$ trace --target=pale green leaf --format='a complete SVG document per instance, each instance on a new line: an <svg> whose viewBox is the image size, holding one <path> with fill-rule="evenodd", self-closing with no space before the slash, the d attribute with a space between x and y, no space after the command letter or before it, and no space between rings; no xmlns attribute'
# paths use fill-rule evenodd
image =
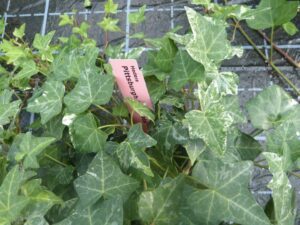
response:
<svg viewBox="0 0 300 225"><path fill-rule="evenodd" d="M26 60L22 62L20 66L21 66L21 70L13 77L13 81L18 81L24 79L28 79L32 76L37 74L39 72L35 62L32 60Z"/></svg>
<svg viewBox="0 0 300 225"><path fill-rule="evenodd" d="M55 31L52 31L47 34L43 36L42 35L37 33L35 36L34 40L33 41L33 47L39 50L46 50L51 46L49 46L52 39L55 33Z"/></svg>
<svg viewBox="0 0 300 225"><path fill-rule="evenodd" d="M65 96L64 101L68 108L68 112L77 113L81 113L88 109L92 104L100 105L108 103L112 95L114 82L113 77L109 75L105 75L97 70L92 68L86 69L82 72L78 82L73 90L69 94Z"/></svg>
<svg viewBox="0 0 300 225"><path fill-rule="evenodd" d="M198 180L201 184L205 185L208 189L193 189L186 198L189 207L193 212L198 224L209 225L215 225L219 224L223 221L234 222L238 224L249 225L257 224L262 225L270 225L270 223L262 208L257 203L248 189L248 184L250 180L251 172L251 162L240 162L227 164L222 162L221 160L210 160L208 161L198 162L193 170L193 177Z"/></svg>
<svg viewBox="0 0 300 225"><path fill-rule="evenodd" d="M81 152L98 152L103 150L106 140L108 136L105 132L101 130L97 127L97 123L93 115L94 114L89 113L87 114L78 116L70 126L70 134L71 140L74 145L75 149Z"/></svg>
<svg viewBox="0 0 300 225"><path fill-rule="evenodd" d="M201 64L193 60L186 51L182 50L179 50L176 55L175 59L173 60L177 63L175 63L172 71L170 74L170 78L169 83L170 87L177 91L181 89L183 87L189 82L199 82L204 80L205 79L204 68Z"/></svg>
<svg viewBox="0 0 300 225"><path fill-rule="evenodd" d="M281 25L288 22L294 18L297 14L298 3L297 1L279 0L261 0L261 1L257 7L258 13L252 13L254 14L254 18L250 19L247 20L247 24L253 29L255 29L259 30L277 26Z"/></svg>
<svg viewBox="0 0 300 225"><path fill-rule="evenodd" d="M62 82L50 80L49 80L43 85L42 90L43 90L42 95L36 98L34 96L29 102L28 106L27 107L27 111L36 113L40 113L41 117L41 121L44 125L46 123L61 112L62 108L62 102L64 95L65 91L65 87Z"/></svg>
<svg viewBox="0 0 300 225"><path fill-rule="evenodd" d="M221 107L217 107L212 110L204 111L192 110L185 115L184 125L188 128L190 137L194 139L201 138L205 143L212 151L218 155L222 155L226 149L226 141L227 131L232 122L224 112Z"/></svg>
<svg viewBox="0 0 300 225"><path fill-rule="evenodd" d="M284 23L282 26L286 33L290 35L291 36L295 35L299 30L293 22L286 22L288 23Z"/></svg>
<svg viewBox="0 0 300 225"><path fill-rule="evenodd" d="M0 35L1 35L5 32L5 28L6 24L4 18L0 19Z"/></svg>
<svg viewBox="0 0 300 225"><path fill-rule="evenodd" d="M115 4L113 0L107 0L104 6L104 10L106 14L111 14L109 13L114 14L118 13L117 12L118 6L118 4Z"/></svg>
<svg viewBox="0 0 300 225"><path fill-rule="evenodd" d="M201 15L194 10L190 8L186 7L186 11L189 22L193 33L193 37L189 41L186 46L186 49L192 58L196 61L201 63L204 67L206 71L215 71L219 66L222 61L226 59L230 59L234 54L234 50L231 46L229 41L227 40L226 25L224 21Z"/></svg>
<svg viewBox="0 0 300 225"><path fill-rule="evenodd" d="M110 17L104 17L104 19L100 22L97 23L97 25L103 29L105 31L117 32L121 31L120 27L118 26L119 20L120 19L114 19Z"/></svg>
<svg viewBox="0 0 300 225"><path fill-rule="evenodd" d="M266 130L274 127L282 123L283 123L282 116L297 105L297 101L287 94L283 89L276 85L267 88L260 93L246 104L246 107L250 117L252 123L255 128L257 128Z"/></svg>
<svg viewBox="0 0 300 225"><path fill-rule="evenodd" d="M296 210L295 206L293 189L285 172L285 162L284 158L274 153L263 153L267 160L269 165L270 171L272 173L273 177L268 186L272 191L272 196L274 204L275 210L275 216L276 220L275 224L280 225L295 225Z"/></svg>
<svg viewBox="0 0 300 225"><path fill-rule="evenodd" d="M14 166L9 172L5 178L0 188L0 222L4 224L10 224L19 217L21 212L26 206L29 200L25 197L18 194L23 179L24 171L20 171L19 166Z"/></svg>
<svg viewBox="0 0 300 225"><path fill-rule="evenodd" d="M69 217L62 221L54 225L81 225L85 224L94 225L123 225L123 204L121 200L115 197L114 199L97 202L97 203L91 206L82 208L78 207L76 209Z"/></svg>
<svg viewBox="0 0 300 225"><path fill-rule="evenodd" d="M69 16L69 15L64 14L59 16L60 20L59 24L57 25L62 26L69 25L73 25L74 21L74 17L73 16Z"/></svg>
<svg viewBox="0 0 300 225"><path fill-rule="evenodd" d="M139 8L137 12L130 13L129 16L129 22L132 24L138 24L144 21L145 19L145 13L146 5L143 5L143 6Z"/></svg>
<svg viewBox="0 0 300 225"><path fill-rule="evenodd" d="M78 178L74 182L75 188L79 196L80 200L83 205L89 205L92 203L94 203L102 197L106 199L111 198L115 198L118 196L122 197L123 200L126 200L129 196L138 186L138 182L134 179L122 173L119 167L116 163L112 158L102 151L100 151L95 157L91 163L86 173Z"/></svg>
<svg viewBox="0 0 300 225"><path fill-rule="evenodd" d="M140 102L139 101L128 98L124 101L128 104L132 111L138 114L142 117L144 117L152 121L154 121L155 117L152 111L147 106Z"/></svg>
<svg viewBox="0 0 300 225"><path fill-rule="evenodd" d="M182 191L184 176L180 176L172 180L166 180L157 188L152 191L147 191L142 193L139 200L138 204L139 214L143 221L147 222L147 224L164 225L177 224L179 217L179 209L182 197L181 192Z"/></svg>
<svg viewBox="0 0 300 225"><path fill-rule="evenodd" d="M24 37L25 33L25 29L26 25L24 24L22 24L19 28L15 28L13 34L16 38L22 39Z"/></svg>
<svg viewBox="0 0 300 225"><path fill-rule="evenodd" d="M191 160L191 164L193 165L201 154L206 150L206 147L204 143L201 139L192 139L188 141L187 144L184 145L185 148L190 160Z"/></svg>
<svg viewBox="0 0 300 225"><path fill-rule="evenodd" d="M91 25L86 22L83 22L79 25L81 26L77 26L72 28L72 32L75 34L79 34L81 37L86 38L88 37L88 33L90 26Z"/></svg>

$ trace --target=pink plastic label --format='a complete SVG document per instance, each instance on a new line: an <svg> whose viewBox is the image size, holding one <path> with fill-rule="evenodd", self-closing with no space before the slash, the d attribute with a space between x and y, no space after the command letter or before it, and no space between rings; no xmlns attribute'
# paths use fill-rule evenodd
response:
<svg viewBox="0 0 300 225"><path fill-rule="evenodd" d="M132 59L110 59L109 62L113 69L113 73L116 79L119 89L121 93L124 98L131 98L139 101L147 106L151 109L153 109L153 107L143 75L139 68L136 60ZM144 129L147 121L139 115L135 113L133 117L135 123L142 122Z"/></svg>

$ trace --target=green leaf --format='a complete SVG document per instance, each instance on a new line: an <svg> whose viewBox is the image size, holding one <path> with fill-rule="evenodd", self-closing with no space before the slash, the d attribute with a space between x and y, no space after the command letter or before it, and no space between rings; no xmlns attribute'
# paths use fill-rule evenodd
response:
<svg viewBox="0 0 300 225"><path fill-rule="evenodd" d="M189 22L193 33L193 37L189 41L186 46L186 49L192 58L196 61L201 63L204 67L206 71L215 71L223 60L229 59L235 55L234 47L232 48L229 41L227 40L226 25L224 21L211 18L212 17L203 16L198 13L194 10L190 8L186 7L186 11Z"/></svg>
<svg viewBox="0 0 300 225"><path fill-rule="evenodd" d="M5 32L5 28L6 24L4 18L0 19L0 35L1 35Z"/></svg>
<svg viewBox="0 0 300 225"><path fill-rule="evenodd" d="M62 221L54 225L81 225L85 224L94 225L123 225L123 204L121 200L117 198L112 199L98 202L94 205L88 207L82 208L77 207L77 208L69 217Z"/></svg>
<svg viewBox="0 0 300 225"><path fill-rule="evenodd" d="M19 28L15 28L13 34L16 38L22 39L24 37L25 33L25 29L26 25L24 24L22 24Z"/></svg>
<svg viewBox="0 0 300 225"><path fill-rule="evenodd" d="M19 146L19 151L16 153L15 158L18 162L24 159L23 163L23 167L26 168L38 168L39 166L37 159L37 157L47 147L55 141L55 138L47 137L36 137L31 134L29 132L22 136L22 139Z"/></svg>
<svg viewBox="0 0 300 225"><path fill-rule="evenodd" d="M124 101L128 104L132 111L137 113L138 114L142 117L144 117L152 121L154 121L155 117L152 111L147 106L142 103L138 101L133 99L128 98Z"/></svg>
<svg viewBox="0 0 300 225"><path fill-rule="evenodd" d="M193 139L197 139L198 138L202 139L205 143L212 151L218 155L222 155L225 151L226 147L226 142L227 130L232 122L228 117L223 111L221 107L219 107L212 110L204 111L192 110L185 115L184 125L188 128L190 137Z"/></svg>
<svg viewBox="0 0 300 225"><path fill-rule="evenodd" d="M40 179L36 179L26 182L21 188L21 190L24 196L26 196L29 200L29 202L26 208L23 212L23 214L25 214L27 218L33 220L35 217L40 216L44 216L51 207L56 204L60 204L64 202L63 201L53 193L42 186L41 185L42 180Z"/></svg>
<svg viewBox="0 0 300 225"><path fill-rule="evenodd" d="M284 166L285 171L291 170L293 162L295 162L300 156L300 141L299 136L300 126L296 126L292 123L290 121L286 121L273 130L269 131L267 134L267 151L276 153L277 154L282 157L282 159Z"/></svg>
<svg viewBox="0 0 300 225"><path fill-rule="evenodd" d="M79 27L73 27L72 32L75 34L79 34L81 37L86 38L88 37L88 33L90 26L91 25L86 22L82 22Z"/></svg>
<svg viewBox="0 0 300 225"><path fill-rule="evenodd" d="M125 201L129 196L138 186L138 182L134 179L122 173L119 167L112 158L102 151L100 151L95 157L89 166L88 171L83 175L78 178L74 181L75 188L79 196L80 200L83 205L89 205L95 202L102 197L106 199L113 198L120 196Z"/></svg>
<svg viewBox="0 0 300 225"><path fill-rule="evenodd" d="M91 0L84 0L84 7L87 8L91 7L92 5L92 4Z"/></svg>
<svg viewBox="0 0 300 225"><path fill-rule="evenodd" d="M254 17L252 19L248 19L247 22L248 26L254 29L260 30L281 25L288 22L294 18L297 14L298 3L297 1L279 0L261 0L261 1L257 7L258 13L253 13Z"/></svg>
<svg viewBox="0 0 300 225"><path fill-rule="evenodd" d="M7 90L4 90L0 95L0 125L4 125L9 123L11 118L15 117L15 116L19 111L19 107L21 103L21 101L19 100L11 102L10 101L12 96L12 92Z"/></svg>
<svg viewBox="0 0 300 225"><path fill-rule="evenodd" d="M191 0L191 4L200 5L206 6L210 4L211 0Z"/></svg>
<svg viewBox="0 0 300 225"><path fill-rule="evenodd" d="M135 145L140 148L148 148L153 146L157 144L156 139L155 141L152 137L145 133L144 132L141 125L139 124L134 124L130 129L128 133L128 140L130 143Z"/></svg>
<svg viewBox="0 0 300 225"><path fill-rule="evenodd" d="M100 22L96 24L103 29L105 31L117 32L121 31L120 27L117 25L119 21L119 19L114 19L110 17L104 17L104 19Z"/></svg>
<svg viewBox="0 0 300 225"><path fill-rule="evenodd" d="M33 60L29 60L27 59L21 63L21 70L13 77L13 81L21 81L23 79L28 79L32 76L37 74L39 72L35 62Z"/></svg>
<svg viewBox="0 0 300 225"><path fill-rule="evenodd" d="M225 20L229 18L237 18L239 21L247 19L251 19L253 18L255 13L259 13L261 11L252 9L248 6L242 5L234 5L222 6L218 4L211 4L210 7L212 11L214 11L213 17Z"/></svg>
<svg viewBox="0 0 300 225"><path fill-rule="evenodd" d="M272 196L275 208L275 216L276 220L275 224L282 225L294 225L295 223L296 211L294 199L294 192L290 183L288 177L285 172L285 162L284 158L274 153L263 153L267 160L269 165L270 171L272 173L273 177L268 186L272 191Z"/></svg>
<svg viewBox="0 0 300 225"><path fill-rule="evenodd" d="M29 102L27 109L28 112L40 113L41 115L41 120L42 124L46 123L61 112L62 108L62 101L64 96L65 90L63 83L58 81L49 80L47 81L46 81L42 88L43 91L41 96L37 97L38 98L33 97Z"/></svg>
<svg viewBox="0 0 300 225"><path fill-rule="evenodd" d="M132 24L138 24L144 21L145 19L145 13L146 5L143 5L143 6L139 8L137 12L131 13L129 15L129 22Z"/></svg>
<svg viewBox="0 0 300 225"><path fill-rule="evenodd" d="M0 42L0 48L5 54L6 52L5 56L7 57L7 63L10 64L19 65L21 60L30 58L30 55L28 51L28 48L21 48L16 46L10 41L4 39L3 39L1 44Z"/></svg>
<svg viewBox="0 0 300 225"><path fill-rule="evenodd" d="M73 16L69 16L69 15L64 14L59 16L60 20L59 24L57 25L62 26L69 25L73 25L74 21L74 17Z"/></svg>
<svg viewBox="0 0 300 225"><path fill-rule="evenodd" d="M187 52L183 50L179 50L176 55L175 59L175 63L172 71L170 75L170 79L169 83L170 87L177 91L178 91L183 87L189 82L200 82L204 80L205 76L204 71L204 67L200 64L192 59Z"/></svg>
<svg viewBox="0 0 300 225"><path fill-rule="evenodd" d="M107 0L104 6L104 10L106 14L115 14L117 13L118 5L119 4L116 4L112 1L114 0Z"/></svg>
<svg viewBox="0 0 300 225"><path fill-rule="evenodd" d="M244 133L240 133L238 137L236 138L235 142L235 146L238 151L240 155L242 160L255 160L257 157L262 151L263 150L262 147L258 141L257 141L252 137L251 136Z"/></svg>
<svg viewBox="0 0 300 225"><path fill-rule="evenodd" d="M53 37L55 33L55 31L52 31L47 34L43 36L42 35L38 33L36 34L34 39L33 42L33 47L39 50L46 50L51 46L49 46Z"/></svg>
<svg viewBox="0 0 300 225"><path fill-rule="evenodd" d="M139 214L142 220L148 224L163 225L177 224L179 217L179 208L181 201L182 196L181 191L182 191L184 176L180 176L172 180L168 179L163 182L160 186L152 191L147 191L142 193L138 202Z"/></svg>
<svg viewBox="0 0 300 225"><path fill-rule="evenodd" d="M293 22L286 22L288 23L284 23L282 26L286 33L290 35L291 36L295 35L299 30Z"/></svg>
<svg viewBox="0 0 300 225"><path fill-rule="evenodd" d="M128 141L124 141L118 146L117 151L117 155L119 159L121 166L126 170L132 167L138 170L139 170L148 176L154 177L150 167L150 163L147 155L144 151L144 149L136 145L131 143Z"/></svg>
<svg viewBox="0 0 300 225"><path fill-rule="evenodd" d="M240 98L236 95L230 95L226 96L221 99L221 103L223 106L226 113L230 115L233 120L234 124L245 123L247 122L247 120L241 109L239 99Z"/></svg>
<svg viewBox="0 0 300 225"><path fill-rule="evenodd" d="M153 103L154 104L159 101L166 91L166 88L164 83L160 81L156 78L154 76L152 77L147 77L146 80L147 87Z"/></svg>
<svg viewBox="0 0 300 225"><path fill-rule="evenodd" d="M87 153L88 152L98 152L103 150L108 135L97 127L97 123L92 113L86 113L88 114L78 116L71 125L70 128L70 134L72 142L73 143L76 150Z"/></svg>
<svg viewBox="0 0 300 225"><path fill-rule="evenodd" d="M176 55L177 51L177 48L173 41L171 39L164 37L166 38L162 38L159 42L159 45L156 47L160 47L160 49L157 53L154 58L154 62L157 67L163 72L168 73L172 71L174 59Z"/></svg>
<svg viewBox="0 0 300 225"><path fill-rule="evenodd" d="M282 119L285 113L286 113L297 105L297 101L295 100L277 85L272 86L267 88L260 93L246 104L246 107L250 117L252 123L254 127L260 129L267 130L276 126L284 122Z"/></svg>
<svg viewBox="0 0 300 225"><path fill-rule="evenodd" d="M223 221L231 221L239 224L248 225L258 224L263 225L270 225L270 223L262 208L257 204L254 198L248 189L248 184L250 180L251 170L251 162L240 162L227 164L222 162L221 160L211 160L197 163L193 170L193 177L198 180L201 184L205 185L207 189L193 189L186 197L189 208L193 211L198 224L199 223L209 225L213 224L216 225Z"/></svg>
<svg viewBox="0 0 300 225"><path fill-rule="evenodd" d="M19 170L19 166L14 166L9 172L5 178L0 188L0 220L1 224L10 224L15 220L17 219L21 212L26 206L28 202L28 198L25 197L18 194L23 178L24 172Z"/></svg>
<svg viewBox="0 0 300 225"><path fill-rule="evenodd" d="M201 139L190 139L187 144L184 145L184 146L191 161L192 166L193 165L201 154L206 150L206 147L204 143Z"/></svg>
<svg viewBox="0 0 300 225"><path fill-rule="evenodd" d="M160 150L164 150L168 152L170 151L173 152L176 145L185 144L188 140L188 134L187 129L184 128L181 123L172 123L171 121L167 120L161 120L157 125L153 137L158 142L157 146Z"/></svg>
<svg viewBox="0 0 300 225"><path fill-rule="evenodd" d="M90 69L95 67L95 63L99 53L99 49L94 47L79 47L69 51L66 49L62 50L56 57L53 62L51 66L52 76L55 80L64 81L73 78L78 78L83 73L87 73Z"/></svg>
<svg viewBox="0 0 300 225"><path fill-rule="evenodd" d="M95 69L91 68L82 72L78 82L73 90L69 94L65 96L64 101L68 108L68 112L77 113L81 113L88 109L91 104L100 105L108 103L112 95L114 83L114 78L109 75L105 75Z"/></svg>
<svg viewBox="0 0 300 225"><path fill-rule="evenodd" d="M123 117L127 117L129 113L128 110L128 109L125 104L118 104L120 105L115 105L117 106L113 107L112 113L114 116Z"/></svg>
<svg viewBox="0 0 300 225"><path fill-rule="evenodd" d="M44 131L43 136L48 137L53 137L57 139L55 140L59 140L62 139L64 128L65 130L65 126L62 123L62 116L60 115L54 117L46 123L44 127Z"/></svg>

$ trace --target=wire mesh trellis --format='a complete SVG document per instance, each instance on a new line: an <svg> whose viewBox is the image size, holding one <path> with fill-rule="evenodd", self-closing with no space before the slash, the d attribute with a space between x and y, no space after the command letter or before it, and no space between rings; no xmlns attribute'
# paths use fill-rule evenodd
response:
<svg viewBox="0 0 300 225"><path fill-rule="evenodd" d="M101 47L102 33L95 23L99 22L105 13L103 7L104 1L93 1L93 6L90 10L83 7L83 1L77 0L38 0L2 0L0 3L0 17L3 18L6 24L5 29L10 34L15 27L23 23L27 23L27 37L28 41L32 40L35 33L39 33L44 35L51 30L56 30L56 36L68 35L69 31L58 27L59 16L63 14L73 15L80 21L87 20L91 26L91 34L98 42ZM174 28L178 25L182 25L184 30L188 27L186 19L184 6L189 5L187 0L120 0L118 9L116 17L120 19L121 26L125 32L124 34L115 34L110 37L113 42L125 42L124 52L128 52L133 47L137 46L141 43L131 38L131 34L139 31L143 31L152 37L157 37L167 31ZM245 53L242 59L235 59L227 61L222 65L222 70L227 71L232 71L238 73L240 78L239 93L242 106L251 98L268 86L274 83L278 83L288 91L292 91L276 77L272 75L271 70L257 55L251 45L241 36L237 36L233 43L237 45L242 45ZM271 193L266 187L266 185L270 179L270 175L263 170L259 169L253 174L254 180L250 186L253 193L260 196L258 199L261 203L265 203ZM292 38L288 38L279 31L275 40L278 47L283 49L291 54L296 60L300 59L300 35ZM299 88L300 86L300 70L293 67L286 63L279 54L275 54L274 59L276 63ZM129 22L128 15L132 12L136 12L142 4L147 4L146 13L146 24L136 27L132 27ZM263 50L266 56L269 57L270 45L266 40L252 31L248 30L256 42L258 48ZM233 0L230 2L253 4L253 0ZM264 136L258 136L256 139L262 142L266 141ZM34 122L34 114L30 114L30 123ZM242 128L246 131L251 129L248 124ZM300 17L295 18L296 24L300 24ZM214 0L215 3L221 2L223 0ZM292 180L292 183L299 184L296 180ZM296 193L300 194L299 188ZM298 188L300 185L293 185Z"/></svg>

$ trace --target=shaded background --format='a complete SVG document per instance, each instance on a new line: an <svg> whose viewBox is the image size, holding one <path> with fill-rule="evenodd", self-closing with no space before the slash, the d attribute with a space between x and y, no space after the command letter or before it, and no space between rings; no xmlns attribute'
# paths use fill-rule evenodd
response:
<svg viewBox="0 0 300 225"><path fill-rule="evenodd" d="M26 22L26 37L27 41L31 42L36 32L43 34L56 29L55 39L61 36L68 36L71 32L71 28L58 27L59 15L64 14L74 15L78 22L86 20L91 25L90 36L96 40L99 47L101 47L104 38L104 34L96 24L104 18L104 0L93 0L92 8L88 10L83 7L83 0L0 0L0 15L7 21L6 31L8 35L11 35L15 27L20 25ZM188 0L115 0L119 5L119 9L115 17L120 19L120 25L123 31L129 31L130 34L122 33L109 34L110 41L114 43L127 42L128 47L134 47L142 45L141 41L134 39L130 39L129 35L138 32L144 32L147 37L160 37L169 30L179 25L182 27L181 33L185 33L189 27L183 6L189 5ZM245 51L242 59L234 58L223 63L221 70L236 72L240 76L239 95L242 108L247 101L253 97L264 88L274 84L278 84L292 94L291 89L283 82L279 79L253 49L246 40L238 31L232 44L237 45L242 45ZM300 60L300 32L291 38L280 28L275 31L274 42L281 48L294 58L298 63ZM255 169L250 187L259 202L264 205L270 197L270 192L266 186L271 177L266 170L260 169ZM293 67L282 58L279 54L274 51L274 63L300 88L300 70ZM147 5L145 23L133 27L126 23L128 13L135 11L144 4ZM244 23L244 28L258 46L268 56L270 52L270 45L258 33L247 28ZM298 206L300 206L300 182L291 177L291 181L297 194L297 198ZM241 3L254 6L260 0L231 0L230 3ZM300 29L300 14L293 21ZM246 132L252 129L249 124L241 128ZM256 138L263 144L265 140L264 135ZM231 38L233 31L228 27L228 38ZM142 57L140 64L144 63L146 57ZM222 3L222 0L214 0L215 2Z"/></svg>

